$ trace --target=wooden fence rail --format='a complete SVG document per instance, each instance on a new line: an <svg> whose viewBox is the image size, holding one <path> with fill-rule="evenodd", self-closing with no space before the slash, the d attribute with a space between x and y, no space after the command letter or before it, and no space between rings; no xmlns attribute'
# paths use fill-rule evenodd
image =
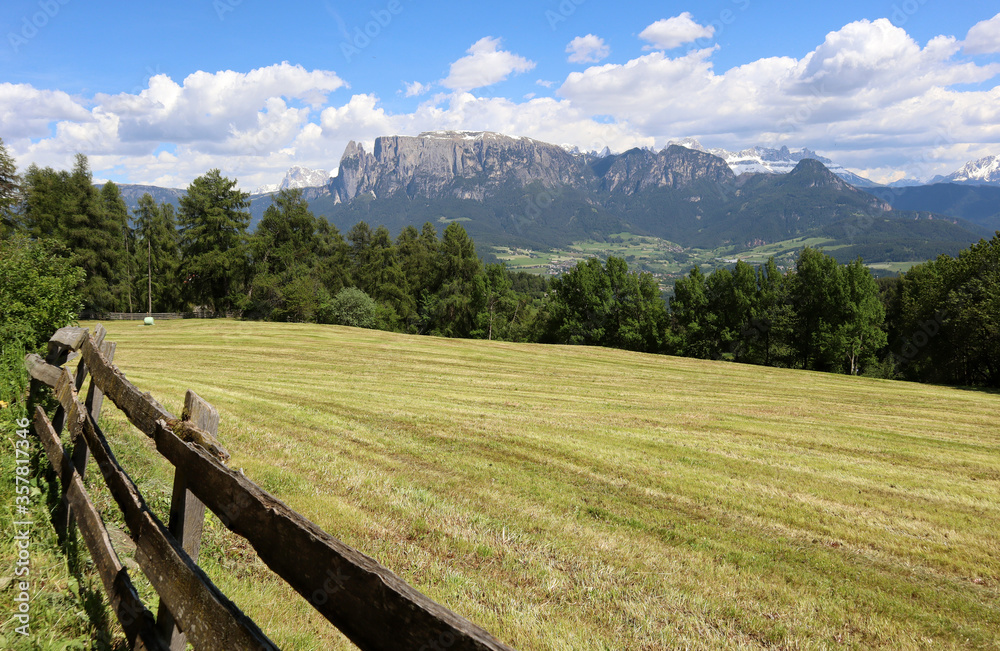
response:
<svg viewBox="0 0 1000 651"><path fill-rule="evenodd" d="M30 354L24 362L35 382L52 387L60 405L51 423L41 407L35 410L34 424L52 465L61 476L68 528L76 522L97 566L111 605L134 648L182 650L187 640L197 649L275 649L273 642L216 587L196 564L206 505L231 531L246 538L263 561L361 649L411 649L502 650L508 647L477 626L423 595L376 561L338 540L242 475L224 465L230 455L215 437L219 414L190 390L179 420L148 394L140 392L110 361L114 346L103 341L106 331L99 325L93 335L81 328L63 328L51 338L47 359ZM135 485L117 462L97 422L102 396L107 396L137 428L155 441L156 448L175 468L175 484L168 527L149 510ZM89 450L123 515L129 535L136 543L136 561L160 596L161 608L155 620L140 600L82 483L87 455L79 450ZM58 437L64 422L74 441L73 460L63 450ZM76 379L62 365L73 351L81 355ZM84 404L77 395L88 372L92 386Z"/></svg>

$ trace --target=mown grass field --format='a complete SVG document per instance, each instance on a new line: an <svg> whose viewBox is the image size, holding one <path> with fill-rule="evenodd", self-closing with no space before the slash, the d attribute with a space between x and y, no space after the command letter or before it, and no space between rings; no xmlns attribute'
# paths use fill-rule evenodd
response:
<svg viewBox="0 0 1000 651"><path fill-rule="evenodd" d="M108 322L109 338L119 343L115 361L136 385L179 414L186 388L193 389L220 409L220 436L237 468L337 537L374 557L423 592L520 649L812 648L997 648L1000 643L1000 396L984 392L584 348L446 340L326 326L218 321L163 321L150 328L131 322ZM209 575L284 649L351 647L212 517L207 524L204 564ZM122 460L155 508L165 513L172 478L149 444L107 405L104 424Z"/></svg>

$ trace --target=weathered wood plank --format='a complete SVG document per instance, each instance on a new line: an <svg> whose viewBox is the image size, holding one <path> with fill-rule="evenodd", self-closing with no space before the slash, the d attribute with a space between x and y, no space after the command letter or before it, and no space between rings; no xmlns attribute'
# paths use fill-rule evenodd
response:
<svg viewBox="0 0 1000 651"><path fill-rule="evenodd" d="M50 343L59 344L77 351L82 346L83 340L89 336L87 328L79 327L65 327L56 331L50 338Z"/></svg>
<svg viewBox="0 0 1000 651"><path fill-rule="evenodd" d="M38 406L34 419L34 427L45 449L51 465L59 472L66 490L65 497L72 505L82 537L90 553L112 608L121 624L129 643L135 647L138 639L143 646L149 650L166 651L167 647L155 629L153 617L142 602L115 551L102 520L85 489L80 476L75 470L44 411Z"/></svg>
<svg viewBox="0 0 1000 651"><path fill-rule="evenodd" d="M197 562L199 556L205 516L205 506L188 488L188 482L184 470L176 467L168 528L192 560ZM189 389L186 393L182 418L184 422L189 423L214 436L217 432L219 421L218 411L194 392ZM176 625L173 617L165 603L161 603L157 616L157 627L166 639L171 651L184 651L187 638Z"/></svg>
<svg viewBox="0 0 1000 651"><path fill-rule="evenodd" d="M73 434L85 436L95 461L100 469L112 496L122 511L129 534L136 544L136 560L195 648L216 649L276 649L272 642L227 598L218 589L197 565L193 563L177 542L149 510L137 488L118 463L99 427L79 403L69 371L65 370L54 392L67 410L67 426Z"/></svg>
<svg viewBox="0 0 1000 651"><path fill-rule="evenodd" d="M58 381L62 373L62 368L49 364L38 354L32 353L26 356L25 361L25 366L29 374L33 379L41 382L53 388Z"/></svg>
<svg viewBox="0 0 1000 651"><path fill-rule="evenodd" d="M229 529L247 539L263 561L359 647L366 650L447 648L457 650L500 650L509 648L482 629L423 595L376 561L336 539L240 474L222 465L203 450L178 439L162 420L155 433L157 449L190 479L189 487L222 521Z"/></svg>

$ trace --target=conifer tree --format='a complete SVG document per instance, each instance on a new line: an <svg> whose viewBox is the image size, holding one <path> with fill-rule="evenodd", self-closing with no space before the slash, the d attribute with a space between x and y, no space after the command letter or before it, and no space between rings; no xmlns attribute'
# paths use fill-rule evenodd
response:
<svg viewBox="0 0 1000 651"><path fill-rule="evenodd" d="M21 187L21 180L17 172L16 164L13 158L9 153L1 137L0 140L0 236L5 236L16 228L16 221L15 216L17 207L20 201Z"/></svg>
<svg viewBox="0 0 1000 651"><path fill-rule="evenodd" d="M182 307L180 286L182 280L178 277L179 255L179 238L172 204L166 203L158 205L150 194L146 193L139 199L137 208L133 212L135 224L135 255L138 283L138 306L140 311L173 311Z"/></svg>
<svg viewBox="0 0 1000 651"><path fill-rule="evenodd" d="M250 221L249 194L238 189L236 181L223 177L218 169L214 169L190 183L185 196L181 198L178 219L180 230L181 266L180 270L186 298L195 304L204 305L216 312L228 312L240 305L248 272L247 253L247 230Z"/></svg>

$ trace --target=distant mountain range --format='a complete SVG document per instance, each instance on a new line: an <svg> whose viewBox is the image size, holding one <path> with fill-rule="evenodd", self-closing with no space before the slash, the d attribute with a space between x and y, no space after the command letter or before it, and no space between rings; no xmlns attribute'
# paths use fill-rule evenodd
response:
<svg viewBox="0 0 1000 651"><path fill-rule="evenodd" d="M836 244L838 257L863 256L867 261L920 260L957 251L1000 226L1000 217L990 211L989 186L965 193L947 191L955 184L940 184L945 189L881 188L807 149L795 151L757 147L737 152L704 149L695 140L670 145L662 150L634 149L615 155L608 151L584 153L528 138L485 132L448 131L377 138L370 152L354 141L346 147L336 175L294 167L278 185L265 187L251 198L255 222L271 202L271 193L280 189L302 187L312 210L345 231L359 221L387 226L394 234L409 224L461 222L481 246L561 247L583 239L603 239L624 231L666 239L688 248L747 247L799 237L823 237ZM138 191L122 186L127 198Z"/></svg>
<svg viewBox="0 0 1000 651"><path fill-rule="evenodd" d="M1000 186L1000 156L988 156L978 160L967 163L963 168L947 176L934 178L930 183L951 183Z"/></svg>
<svg viewBox="0 0 1000 651"><path fill-rule="evenodd" d="M274 193L284 189L300 189L310 187L319 187L328 184L331 179L330 174L325 170L313 170L299 166L294 166L288 170L282 181L276 184L262 186L254 191L253 194L265 194Z"/></svg>

